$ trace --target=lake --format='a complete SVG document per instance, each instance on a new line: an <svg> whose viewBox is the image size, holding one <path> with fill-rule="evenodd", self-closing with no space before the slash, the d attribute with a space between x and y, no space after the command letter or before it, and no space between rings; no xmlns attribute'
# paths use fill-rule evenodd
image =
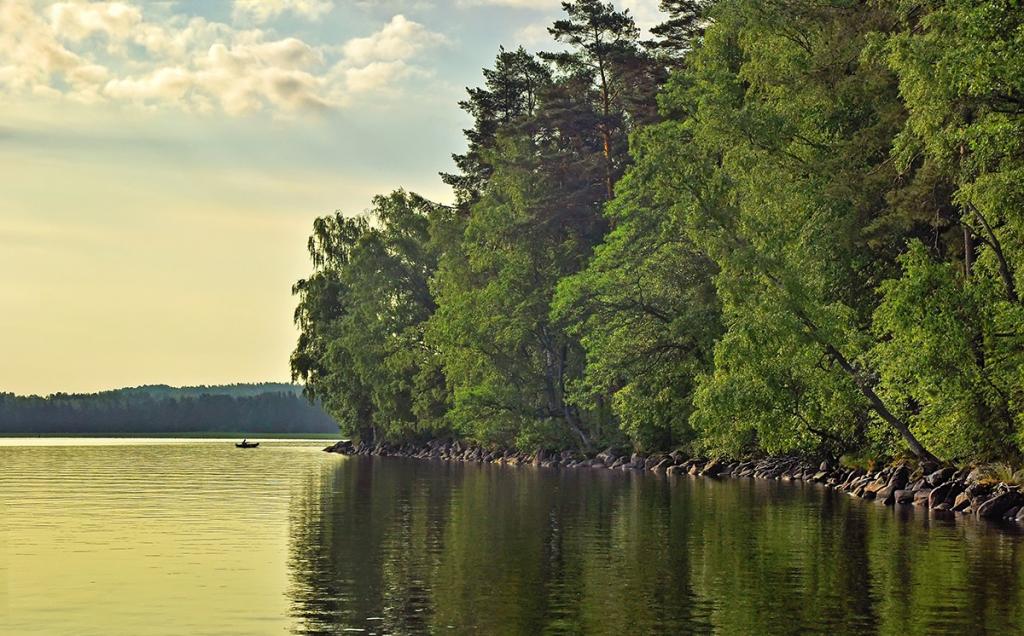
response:
<svg viewBox="0 0 1024 636"><path fill-rule="evenodd" d="M533 634L903 634L1024 633L1024 541L1014 528L965 519L938 519L915 507L887 508L808 484L661 476L596 469L565 470L342 456L320 452L323 441L264 442L257 450L236 450L230 441L184 440L0 439L0 634L409 634L428 633Z"/></svg>

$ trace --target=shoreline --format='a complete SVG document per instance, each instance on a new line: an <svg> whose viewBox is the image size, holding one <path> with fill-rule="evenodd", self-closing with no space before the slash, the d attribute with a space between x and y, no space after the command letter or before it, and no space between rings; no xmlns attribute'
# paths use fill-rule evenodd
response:
<svg viewBox="0 0 1024 636"><path fill-rule="evenodd" d="M326 452L348 455L377 456L510 465L527 465L555 468L581 468L644 472L677 476L683 475L711 478L765 479L816 483L851 496L888 505L913 505L952 516L969 515L990 521L1024 523L1024 494L1020 486L992 479L982 467L964 467L915 465L906 461L872 471L833 465L827 461L816 463L804 457L779 456L750 460L687 457L679 451L648 455L623 453L610 448L588 458L575 451L525 453L506 449L495 450L456 441L433 440L421 445L380 443L373 446L342 440L322 449Z"/></svg>
<svg viewBox="0 0 1024 636"><path fill-rule="evenodd" d="M100 432L50 433L37 433L33 434L0 432L0 439L51 439L55 438L68 439L80 438L93 439L196 439L229 440L238 438L259 439L305 440L316 441L329 441L337 439L337 433L253 433L222 431L180 431L161 433L104 433Z"/></svg>

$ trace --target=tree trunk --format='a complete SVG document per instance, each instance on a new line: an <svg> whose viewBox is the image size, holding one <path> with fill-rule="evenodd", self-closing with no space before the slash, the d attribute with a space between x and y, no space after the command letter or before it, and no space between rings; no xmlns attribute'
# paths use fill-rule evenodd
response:
<svg viewBox="0 0 1024 636"><path fill-rule="evenodd" d="M964 272L965 282L970 280L974 254L974 245L972 232L967 225L963 225L964 260Z"/></svg>
<svg viewBox="0 0 1024 636"><path fill-rule="evenodd" d="M826 350L830 356L854 381L863 395L867 398L873 409L884 420L899 432L914 454L919 460L940 463L938 459L924 447L905 423L891 412L874 390L862 377L854 366L831 344L825 344Z"/></svg>
<svg viewBox="0 0 1024 636"><path fill-rule="evenodd" d="M1000 242L994 231L984 216L976 208L973 212L981 224L988 236L986 241L993 251L998 261L999 272L1004 284L1006 294L1009 301L1015 304L1019 304L1019 296L1017 292L1013 274L1004 253Z"/></svg>

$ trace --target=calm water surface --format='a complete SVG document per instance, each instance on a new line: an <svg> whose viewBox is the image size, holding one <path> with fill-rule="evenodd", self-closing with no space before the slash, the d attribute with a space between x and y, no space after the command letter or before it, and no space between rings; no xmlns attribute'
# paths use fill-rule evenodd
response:
<svg viewBox="0 0 1024 636"><path fill-rule="evenodd" d="M947 634L1024 633L1024 542L1011 528L931 518L917 508L889 509L812 486L774 482L668 478L594 470L568 471L338 456L320 452L323 442L264 442L258 450L241 451L224 441L0 440L0 634L404 634L408 633L553 634Z"/></svg>

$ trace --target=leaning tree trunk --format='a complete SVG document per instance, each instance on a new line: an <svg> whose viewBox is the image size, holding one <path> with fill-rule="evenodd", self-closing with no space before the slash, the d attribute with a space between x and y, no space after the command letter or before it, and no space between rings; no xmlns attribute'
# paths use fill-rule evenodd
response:
<svg viewBox="0 0 1024 636"><path fill-rule="evenodd" d="M871 386L851 363L831 344L824 344L829 355L854 381L860 391L868 400L873 410L885 421L898 431L914 454L919 460L940 463L937 457L930 452L923 446L910 429L908 425L892 413Z"/></svg>

